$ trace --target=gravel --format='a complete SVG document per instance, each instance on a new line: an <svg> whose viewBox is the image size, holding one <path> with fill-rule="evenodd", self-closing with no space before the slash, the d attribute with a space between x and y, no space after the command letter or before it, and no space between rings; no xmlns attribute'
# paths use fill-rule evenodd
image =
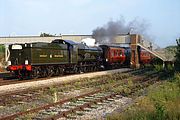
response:
<svg viewBox="0 0 180 120"><path fill-rule="evenodd" d="M0 86L0 95L9 93L18 92L25 90L38 88L45 87L53 86L58 84L62 84L67 82L71 82L82 78L87 78L85 77L91 78L97 76L105 75L119 72L123 72L131 70L132 69L126 68L122 68L124 69L120 69L105 71L90 73L88 73L72 75L61 77L52 78L45 80L43 80L28 82L15 84L9 85Z"/></svg>
<svg viewBox="0 0 180 120"><path fill-rule="evenodd" d="M69 119L80 120L92 120L90 119L95 120L93 119L98 120L102 120L107 118L105 117L118 109L118 112L121 108L122 111L127 108L127 107L133 103L133 100L131 98L125 97L121 97L121 98L111 101L111 100L103 102L104 103L100 103L91 107L92 108L88 108L83 111L77 111L76 114L68 115L68 118L60 118L57 120L65 120Z"/></svg>

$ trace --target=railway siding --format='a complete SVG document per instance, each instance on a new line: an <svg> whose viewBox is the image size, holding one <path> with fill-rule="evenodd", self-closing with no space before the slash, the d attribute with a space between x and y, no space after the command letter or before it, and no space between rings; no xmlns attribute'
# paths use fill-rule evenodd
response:
<svg viewBox="0 0 180 120"><path fill-rule="evenodd" d="M15 92L19 92L30 89L34 89L44 87L54 86L59 84L63 84L69 82L75 81L81 78L91 78L97 76L105 75L119 72L124 72L132 70L128 68L123 68L125 69L121 69L105 71L90 73L81 74L68 76L62 77L51 78L46 80L41 80L29 82L15 84L9 85L0 86L0 95L13 93Z"/></svg>

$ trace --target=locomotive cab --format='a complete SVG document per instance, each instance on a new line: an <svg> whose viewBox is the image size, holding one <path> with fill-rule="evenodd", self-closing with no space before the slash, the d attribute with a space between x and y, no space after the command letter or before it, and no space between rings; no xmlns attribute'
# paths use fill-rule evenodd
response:
<svg viewBox="0 0 180 120"><path fill-rule="evenodd" d="M68 60L69 64L73 64L72 63L76 64L78 61L78 47L77 43L70 40L69 40L56 39L52 41L52 43L59 44L67 44L68 52Z"/></svg>

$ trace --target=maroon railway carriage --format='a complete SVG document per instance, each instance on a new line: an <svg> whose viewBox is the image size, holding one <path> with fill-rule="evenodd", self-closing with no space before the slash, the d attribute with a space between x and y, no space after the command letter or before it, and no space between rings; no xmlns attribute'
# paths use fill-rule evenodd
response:
<svg viewBox="0 0 180 120"><path fill-rule="evenodd" d="M100 46L103 50L103 63L106 69L113 68L118 68L124 66L129 66L130 64L131 55L131 51L130 47L110 46L112 45L100 45ZM138 49L139 53L139 60L140 64L144 66L146 64L151 64L153 57L149 52L141 48Z"/></svg>
<svg viewBox="0 0 180 120"><path fill-rule="evenodd" d="M107 68L116 67L117 68L121 66L125 63L126 59L125 50L123 47L116 46L104 45L100 45L100 46L103 50L103 58L102 56L103 60L103 65L104 63L106 69Z"/></svg>
<svg viewBox="0 0 180 120"><path fill-rule="evenodd" d="M140 49L140 64L143 65L147 64L151 64L152 60L154 57L151 55L153 54L151 54L147 51L143 49Z"/></svg>

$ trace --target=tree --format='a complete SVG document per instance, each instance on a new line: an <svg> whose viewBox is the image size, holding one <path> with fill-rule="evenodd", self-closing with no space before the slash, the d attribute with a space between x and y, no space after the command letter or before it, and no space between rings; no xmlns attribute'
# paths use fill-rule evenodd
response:
<svg viewBox="0 0 180 120"><path fill-rule="evenodd" d="M40 37L52 37L56 35L52 35L47 33L42 33L41 32Z"/></svg>
<svg viewBox="0 0 180 120"><path fill-rule="evenodd" d="M177 40L176 38L177 46L176 59L176 68L179 72L180 70L180 38L178 38Z"/></svg>

